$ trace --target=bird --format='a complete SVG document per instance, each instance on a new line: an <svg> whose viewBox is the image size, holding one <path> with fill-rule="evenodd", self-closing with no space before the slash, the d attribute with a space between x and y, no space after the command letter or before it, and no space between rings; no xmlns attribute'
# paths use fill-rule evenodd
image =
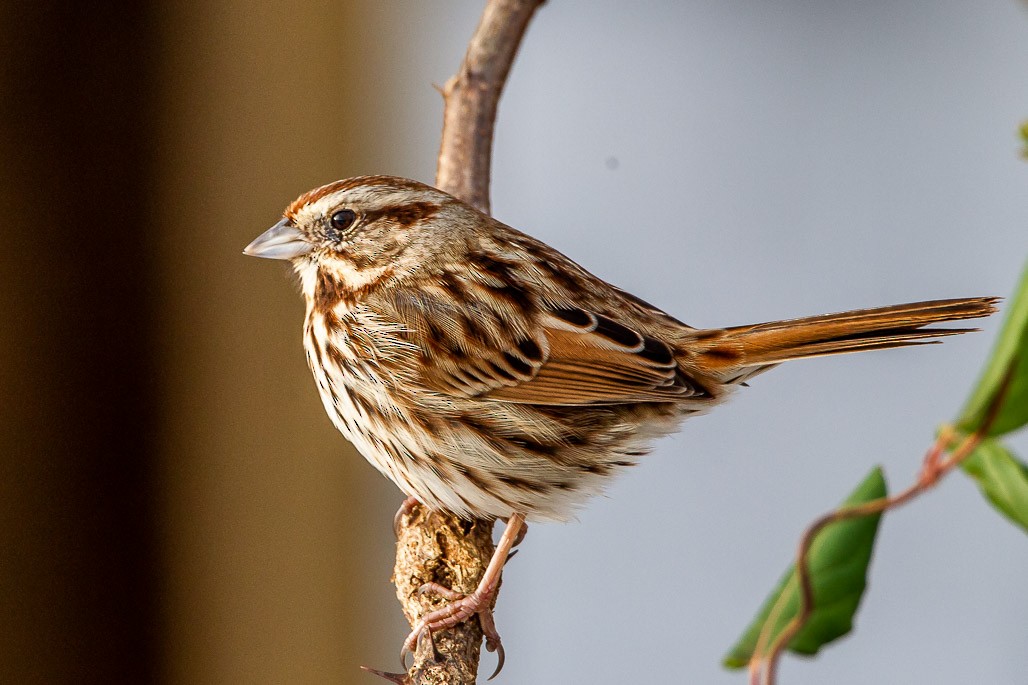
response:
<svg viewBox="0 0 1028 685"><path fill-rule="evenodd" d="M696 328L596 276L555 249L434 187L394 176L362 176L332 182L304 193L285 208L282 219L243 249L246 255L290 261L306 304L302 342L322 403L334 426L378 469L415 502L468 519L506 519L507 525L477 591L464 597L438 586L429 588L453 601L423 617L403 644L411 650L418 638L479 615L489 650L503 649L490 612L502 567L527 521L565 521L621 471L638 463L658 437L674 432L685 418L709 411L757 375L790 360L934 343L943 337L977 329L930 325L988 316L996 311L997 298L979 297L928 301L723 328Z"/></svg>

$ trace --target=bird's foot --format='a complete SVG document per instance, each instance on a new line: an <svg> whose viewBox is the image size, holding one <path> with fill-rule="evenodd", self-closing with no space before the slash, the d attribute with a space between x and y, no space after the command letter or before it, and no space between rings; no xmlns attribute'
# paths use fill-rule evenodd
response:
<svg viewBox="0 0 1028 685"><path fill-rule="evenodd" d="M414 651L420 638L425 634L430 640L433 633L454 627L477 615L486 641L486 650L498 654L498 663L490 679L496 676L504 666L505 656L500 636L496 630L492 608L498 586L497 582L487 586L484 582L474 593L463 595L436 583L428 583L419 588L420 593L436 593L449 600L449 604L425 615L414 628L404 642L401 658L409 651Z"/></svg>
<svg viewBox="0 0 1028 685"><path fill-rule="evenodd" d="M449 600L449 604L428 613L420 619L404 642L401 651L401 661L406 669L405 655L408 651L413 652L423 635L431 640L434 632L451 628L477 615L485 638L487 651L498 653L498 663L490 679L494 678L504 666L505 656L500 637L496 629L492 611L493 604L498 590L503 566L510 557L511 548L523 538L524 518L523 514L513 514L510 518L479 585L472 594L464 595L435 583L428 583L419 588L420 593L433 592Z"/></svg>

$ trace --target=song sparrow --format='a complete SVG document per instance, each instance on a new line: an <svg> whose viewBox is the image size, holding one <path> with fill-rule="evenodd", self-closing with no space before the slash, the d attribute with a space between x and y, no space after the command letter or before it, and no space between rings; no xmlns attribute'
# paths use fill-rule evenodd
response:
<svg viewBox="0 0 1028 685"><path fill-rule="evenodd" d="M787 360L927 343L930 338L966 332L966 328L923 328L929 323L987 316L994 311L994 298L940 300L721 329L697 329L593 275L556 250L427 185L396 177L374 176L337 181L304 194L286 208L283 219L245 248L245 254L293 261L306 303L303 345L323 402L333 423L369 461L408 494L429 507L468 517L508 519L508 526L480 590L427 617L408 638L408 647L421 631L448 627L479 612L492 648L500 644L487 612L501 566L524 519L563 520L621 470L645 454L654 438L674 431L683 417L707 411L751 377Z"/></svg>

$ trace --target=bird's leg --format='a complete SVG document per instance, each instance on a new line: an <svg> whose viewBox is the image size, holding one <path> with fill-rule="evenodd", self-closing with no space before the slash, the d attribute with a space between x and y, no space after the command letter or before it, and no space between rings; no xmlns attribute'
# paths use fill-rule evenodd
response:
<svg viewBox="0 0 1028 685"><path fill-rule="evenodd" d="M419 592L435 592L450 600L450 604L426 614L413 629L405 641L401 653L401 657L408 651L414 651L420 636L427 631L430 636L433 632L453 627L477 615L486 640L486 649L491 652L498 651L498 665L491 678L498 674L503 665L504 654L500 638L493 619L492 608L504 565L508 558L512 547L524 537L521 532L525 527L524 514L516 513L511 515L483 576L476 590L467 596L433 583L424 584Z"/></svg>

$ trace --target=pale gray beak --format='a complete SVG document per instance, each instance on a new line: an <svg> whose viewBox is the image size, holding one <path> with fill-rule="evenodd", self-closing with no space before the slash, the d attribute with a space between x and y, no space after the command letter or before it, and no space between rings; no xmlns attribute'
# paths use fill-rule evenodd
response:
<svg viewBox="0 0 1028 685"><path fill-rule="evenodd" d="M284 218L258 237L243 249L243 253L250 256L286 260L298 257L311 251L313 246L305 240L300 231L287 219Z"/></svg>

